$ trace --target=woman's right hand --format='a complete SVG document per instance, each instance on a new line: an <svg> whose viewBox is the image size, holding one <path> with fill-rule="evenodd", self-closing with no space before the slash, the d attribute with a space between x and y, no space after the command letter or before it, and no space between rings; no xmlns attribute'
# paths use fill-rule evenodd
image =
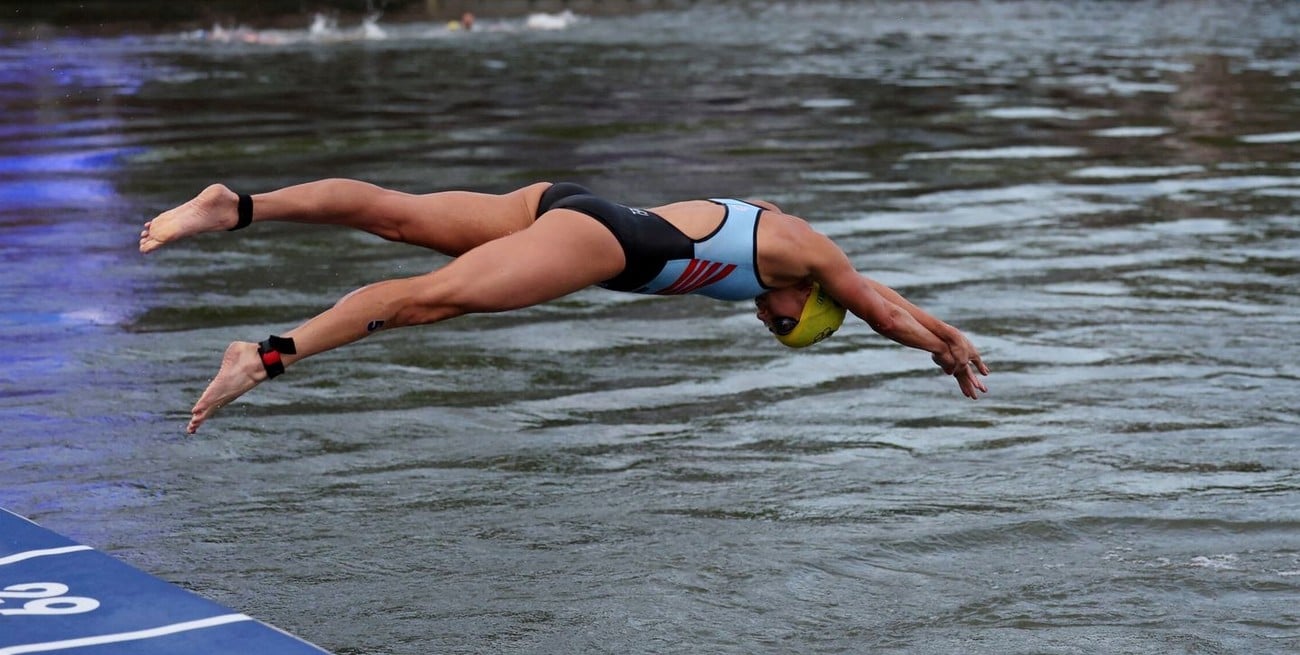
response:
<svg viewBox="0 0 1300 655"><path fill-rule="evenodd" d="M979 393L988 393L987 388L977 374L987 376L990 372L978 351L960 331L953 329L953 333L945 341L949 346L948 350L933 354L932 359L945 373L955 377L964 395L972 399L977 399Z"/></svg>

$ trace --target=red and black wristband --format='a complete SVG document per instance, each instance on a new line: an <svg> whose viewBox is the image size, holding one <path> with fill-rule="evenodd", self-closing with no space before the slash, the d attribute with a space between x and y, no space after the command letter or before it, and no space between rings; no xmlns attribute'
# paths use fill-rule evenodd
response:
<svg viewBox="0 0 1300 655"><path fill-rule="evenodd" d="M271 335L268 339L259 343L258 353L262 363L268 375L268 379L274 378L285 372L282 354L296 354L296 349L293 339Z"/></svg>

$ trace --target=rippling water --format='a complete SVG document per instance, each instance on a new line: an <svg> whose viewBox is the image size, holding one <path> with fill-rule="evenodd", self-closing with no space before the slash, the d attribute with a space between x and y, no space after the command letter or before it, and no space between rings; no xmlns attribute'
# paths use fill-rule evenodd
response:
<svg viewBox="0 0 1300 655"><path fill-rule="evenodd" d="M469 652L1279 653L1300 650L1300 458L1296 454L1300 368L1300 4L1224 3L699 3L682 9L529 27L523 19L486 20L471 34L420 23L269 31L251 27L98 38L0 33L0 298L1 505L343 654ZM134 250L139 223L217 180L251 192L327 176L349 176L415 192L454 187L498 192L539 179L573 179L634 205L717 194L769 198L836 238L859 267L969 332L995 369L989 397L972 404L919 353L893 346L859 323L805 353L776 347L744 303L638 297L593 290L542 307L387 334L316 358L247 396L187 439L183 422L228 342L285 330L363 283L437 268L446 258L336 229L278 225L200 238L142 259Z"/></svg>

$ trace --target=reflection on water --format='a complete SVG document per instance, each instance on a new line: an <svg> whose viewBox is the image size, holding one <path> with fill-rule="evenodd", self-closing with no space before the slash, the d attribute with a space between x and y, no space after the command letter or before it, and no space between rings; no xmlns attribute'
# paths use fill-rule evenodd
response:
<svg viewBox="0 0 1300 655"><path fill-rule="evenodd" d="M1295 5L1258 3L871 3L714 3L614 18L578 16L557 30L529 29L526 18L482 19L471 32L425 23L249 28L36 41L6 36L0 54L0 253L4 260L0 401L4 432L1 504L340 652L1274 652L1299 647L1297 527L1296 388L1300 86ZM229 339L259 339L311 315L360 284L440 267L446 258L338 230L277 225L200 238L141 259L133 252L140 222L218 180L251 192L325 176L349 176L415 192L452 187L499 191L539 179L572 179L637 205L718 194L768 198L834 236L857 265L972 333L994 367L989 398L967 403L922 355L885 343L860 324L805 353L773 347L747 304L641 297L591 290L539 308L384 335L314 359L219 415L198 439L180 437L186 413Z"/></svg>

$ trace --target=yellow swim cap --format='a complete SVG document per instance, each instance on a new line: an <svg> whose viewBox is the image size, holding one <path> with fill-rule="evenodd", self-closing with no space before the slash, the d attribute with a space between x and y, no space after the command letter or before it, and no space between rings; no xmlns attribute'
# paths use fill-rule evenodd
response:
<svg viewBox="0 0 1300 655"><path fill-rule="evenodd" d="M773 336L784 345L793 348L803 348L828 338L841 326L846 314L846 309L823 291L818 283L813 283L813 288L803 308L796 327L789 334Z"/></svg>

